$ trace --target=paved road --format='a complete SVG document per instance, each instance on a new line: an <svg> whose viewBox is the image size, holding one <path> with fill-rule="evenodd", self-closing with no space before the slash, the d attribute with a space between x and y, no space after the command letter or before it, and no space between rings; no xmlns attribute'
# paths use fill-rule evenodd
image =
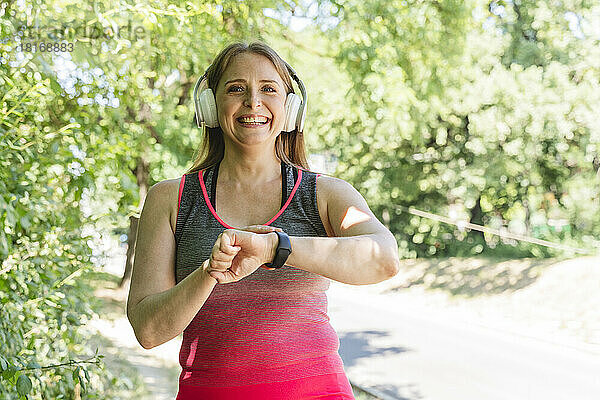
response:
<svg viewBox="0 0 600 400"><path fill-rule="evenodd" d="M105 362L108 369L116 366L133 367L139 372L150 394L148 399L157 400L175 400L178 388L178 378L181 370L178 364L178 353L181 342L180 336L162 345L149 350L143 349L136 339L132 328L126 316L126 300L129 290L129 283L126 288L118 290L99 288L93 294L112 306L112 315L100 315L100 318L94 318L88 323L88 327L104 339L95 345L99 347L99 353L105 355ZM111 265L104 269L108 272L113 272L108 268L121 269L116 275L121 277L124 260L111 260Z"/></svg>
<svg viewBox="0 0 600 400"><path fill-rule="evenodd" d="M525 337L496 331L471 324L458 323L437 313L404 309L386 295L373 295L354 287L333 282L329 293L329 312L332 324L340 336L340 351L349 378L360 385L373 388L393 399L478 400L563 400L600 400L600 355Z"/></svg>

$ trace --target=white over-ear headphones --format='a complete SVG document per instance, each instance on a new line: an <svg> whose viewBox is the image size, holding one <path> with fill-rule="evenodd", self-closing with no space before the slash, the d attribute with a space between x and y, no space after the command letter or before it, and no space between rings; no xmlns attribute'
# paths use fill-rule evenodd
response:
<svg viewBox="0 0 600 400"><path fill-rule="evenodd" d="M295 128L299 132L303 132L304 121L307 108L307 94L303 83L289 64L284 61L292 78L297 82L304 100L302 101L299 96L293 93L288 93L285 104L285 120L283 132L292 132ZM197 94L198 88L201 82L207 77L208 69L198 80L195 85L193 96L195 107L196 119L198 127L201 128L203 122L207 127L214 128L219 126L216 103L213 92L209 87L202 91L199 96Z"/></svg>

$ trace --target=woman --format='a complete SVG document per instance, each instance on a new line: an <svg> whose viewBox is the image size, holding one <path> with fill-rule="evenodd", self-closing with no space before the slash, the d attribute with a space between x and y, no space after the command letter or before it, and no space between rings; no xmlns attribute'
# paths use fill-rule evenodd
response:
<svg viewBox="0 0 600 400"><path fill-rule="evenodd" d="M289 66L269 47L261 43L233 43L220 53L205 73L207 86L214 94L214 110L205 102L195 117L206 124L203 149L188 172L179 179L162 181L150 189L141 214L135 260L127 308L128 316L140 344L148 350L184 333L179 358L182 368L177 399L306 399L310 398L353 399L352 392L338 354L339 339L328 321L326 292L330 279L354 285L377 283L396 275L399 265L396 239L374 216L362 196L346 181L308 171L302 135L303 111L295 102ZM212 95L206 88L200 96L203 102Z"/></svg>

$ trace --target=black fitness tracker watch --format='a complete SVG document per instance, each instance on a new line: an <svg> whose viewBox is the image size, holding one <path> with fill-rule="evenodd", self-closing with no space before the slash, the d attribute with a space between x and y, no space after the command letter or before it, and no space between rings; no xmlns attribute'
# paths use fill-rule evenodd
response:
<svg viewBox="0 0 600 400"><path fill-rule="evenodd" d="M266 268L274 269L281 268L291 253L292 249L289 237L285 232L274 231L278 236L278 244L274 258L273 262L265 264Z"/></svg>

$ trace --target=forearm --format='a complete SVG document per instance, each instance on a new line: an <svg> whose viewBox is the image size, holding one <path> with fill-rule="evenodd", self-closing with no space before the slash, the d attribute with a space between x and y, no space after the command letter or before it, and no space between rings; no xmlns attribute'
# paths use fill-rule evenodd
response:
<svg viewBox="0 0 600 400"><path fill-rule="evenodd" d="M380 282L390 278L398 272L398 251L395 239L389 235L375 234L366 235L343 237L290 237L292 251L285 264L321 275L336 281L356 285L371 284Z"/></svg>
<svg viewBox="0 0 600 400"><path fill-rule="evenodd" d="M217 281L206 273L207 259L203 265L190 274L178 284L170 289L163 292L146 297L133 308L130 314L130 321L140 344L147 349L161 345L179 335L189 324L203 305L211 293Z"/></svg>

